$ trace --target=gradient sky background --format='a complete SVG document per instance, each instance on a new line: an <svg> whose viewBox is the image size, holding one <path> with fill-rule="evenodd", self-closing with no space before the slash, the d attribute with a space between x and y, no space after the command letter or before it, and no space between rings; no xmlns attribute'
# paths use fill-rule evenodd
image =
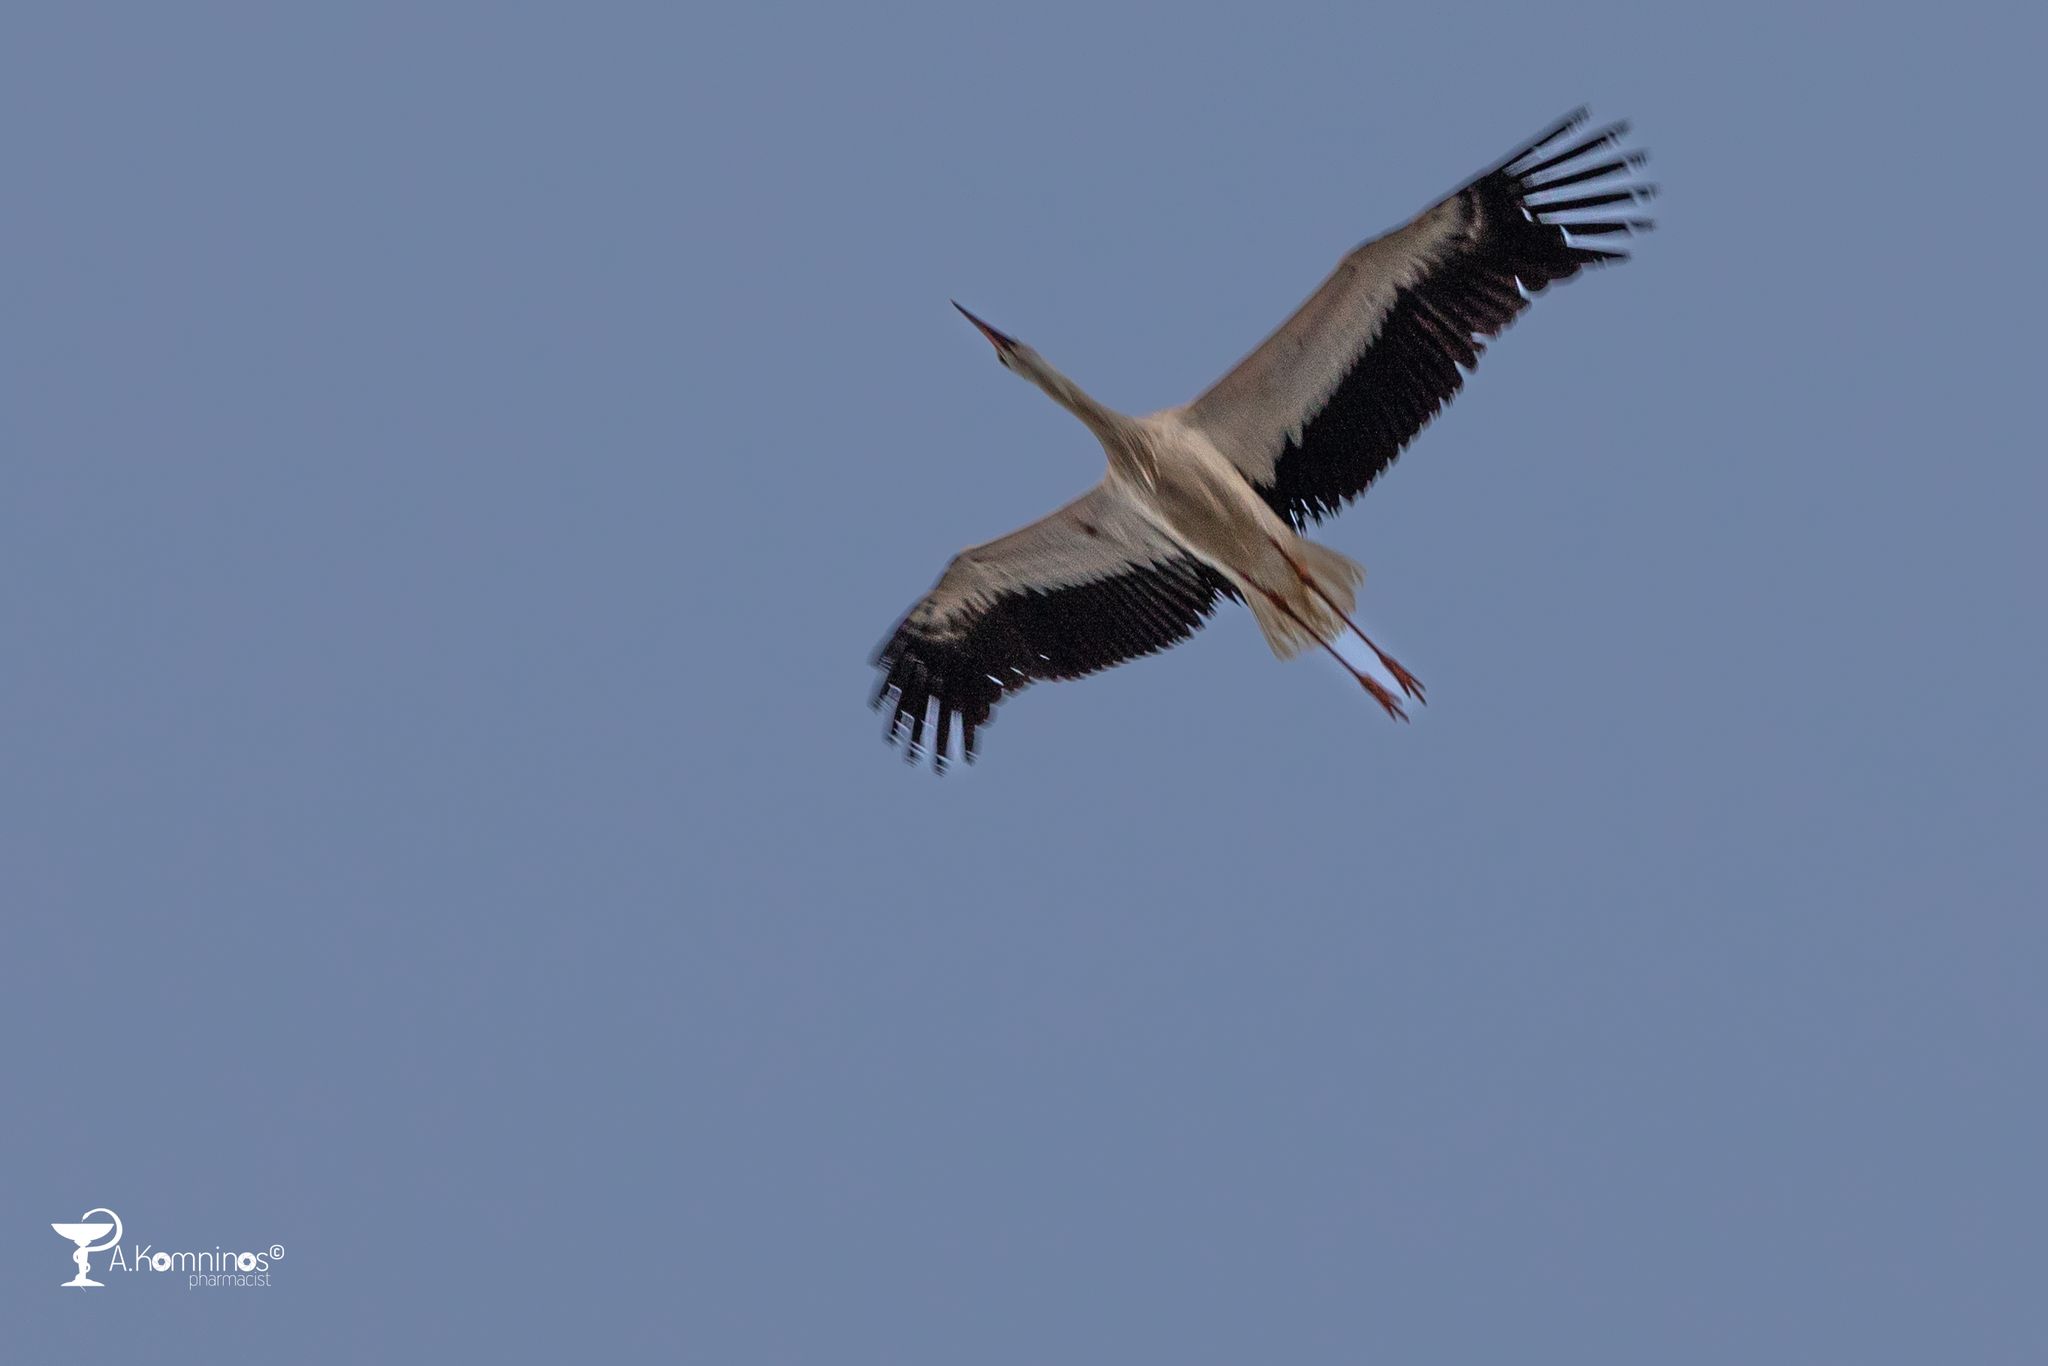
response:
<svg viewBox="0 0 2048 1366"><path fill-rule="evenodd" d="M2039 18L1959 3L1913 18L1850 5L1846 6L790 7L10 6L0 29L0 119L9 145L0 336L0 1020L9 1120L0 1129L0 1355L27 1361L679 1360L696 1363L2037 1363L2048 1359L2048 923L2044 923L2044 610ZM869 651L956 549L1035 517L1095 479L1102 457L1077 423L1002 371L946 300L955 295L1126 409L1184 400L1264 334L1335 262L1579 102L1634 120L1665 194L1637 260L1546 296L1391 476L1324 535L1371 567L1364 618L1431 687L1413 727L1392 726L1325 660L1276 665L1237 608L1171 655L1012 702L975 767L939 781L894 759L867 709ZM285 1245L270 1289L201 1291L139 1275L81 1294L50 1224L99 1204L155 1249Z"/></svg>

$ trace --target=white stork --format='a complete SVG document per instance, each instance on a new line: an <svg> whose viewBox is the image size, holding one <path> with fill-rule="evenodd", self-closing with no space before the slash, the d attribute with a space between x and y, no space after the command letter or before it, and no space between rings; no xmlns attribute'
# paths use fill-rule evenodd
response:
<svg viewBox="0 0 2048 1366"><path fill-rule="evenodd" d="M945 770L955 718L968 761L999 700L1034 681L1078 678L1187 639L1225 596L1247 603L1276 656L1287 659L1313 643L1327 649L1394 718L1407 719L1392 692L1333 648L1347 628L1372 650L1405 696L1421 701L1422 687L1350 622L1361 566L1297 534L1366 490L1460 387L1482 351L1547 285L1627 253L1578 243L1648 228L1649 222L1612 207L1648 200L1655 188L1632 178L1645 155L1612 151L1628 127L1618 123L1554 152L1546 150L1585 122L1583 108L1405 225L1357 248L1282 326L1203 395L1187 405L1135 418L1105 408L1026 346L960 309L994 346L1001 363L1041 387L1094 432L1108 455L1107 477L1069 505L1011 534L961 552L879 648L873 662L883 675L873 703L893 699L888 735L914 763L929 743L935 769ZM1582 186L1574 195L1538 201L1530 197Z"/></svg>

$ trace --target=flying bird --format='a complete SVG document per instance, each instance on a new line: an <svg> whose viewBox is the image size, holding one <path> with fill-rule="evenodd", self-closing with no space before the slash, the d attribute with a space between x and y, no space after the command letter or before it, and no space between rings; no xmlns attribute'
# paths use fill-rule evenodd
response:
<svg viewBox="0 0 2048 1366"><path fill-rule="evenodd" d="M1069 504L1014 533L961 552L876 651L876 707L890 703L888 737L914 762L929 749L936 771L948 766L955 724L968 762L998 702L1034 681L1078 678L1186 640L1226 597L1247 605L1275 655L1286 660L1315 644L1329 652L1392 717L1406 720L1403 699L1423 701L1422 685L1360 630L1351 618L1364 570L1353 560L1300 534L1366 490L1461 387L1483 350L1546 286L1626 255L1611 240L1651 226L1624 207L1648 200L1656 188L1635 178L1646 154L1619 150L1628 126L1622 122L1556 147L1586 122L1582 108L1401 227L1355 248L1282 326L1194 402L1136 418L1103 406L1029 347L954 304L992 345L1002 365L1041 388L1095 433L1108 457L1104 480ZM1334 648L1347 631L1373 652L1403 698Z"/></svg>

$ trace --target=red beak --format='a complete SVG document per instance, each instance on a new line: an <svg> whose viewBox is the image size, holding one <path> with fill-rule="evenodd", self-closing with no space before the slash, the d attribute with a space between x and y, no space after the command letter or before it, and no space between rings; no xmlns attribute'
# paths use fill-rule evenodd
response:
<svg viewBox="0 0 2048 1366"><path fill-rule="evenodd" d="M1017 345L1014 340L991 326L953 300L954 307L976 327L1000 351L1010 351L1015 349Z"/></svg>

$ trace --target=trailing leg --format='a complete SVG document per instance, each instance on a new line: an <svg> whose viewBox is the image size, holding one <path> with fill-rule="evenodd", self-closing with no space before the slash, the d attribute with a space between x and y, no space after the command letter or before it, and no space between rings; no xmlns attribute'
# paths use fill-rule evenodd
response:
<svg viewBox="0 0 2048 1366"><path fill-rule="evenodd" d="M1351 618L1345 606L1336 601L1313 574L1275 538L1268 538L1304 586L1325 604L1375 655L1407 696L1426 703L1423 688L1419 680L1373 642Z"/></svg>
<svg viewBox="0 0 2048 1366"><path fill-rule="evenodd" d="M1259 590L1271 605L1295 623L1304 635L1315 640L1354 677L1357 682L1394 718L1405 722L1409 719L1397 700L1375 679L1354 665L1309 626L1277 592L1260 587Z"/></svg>

